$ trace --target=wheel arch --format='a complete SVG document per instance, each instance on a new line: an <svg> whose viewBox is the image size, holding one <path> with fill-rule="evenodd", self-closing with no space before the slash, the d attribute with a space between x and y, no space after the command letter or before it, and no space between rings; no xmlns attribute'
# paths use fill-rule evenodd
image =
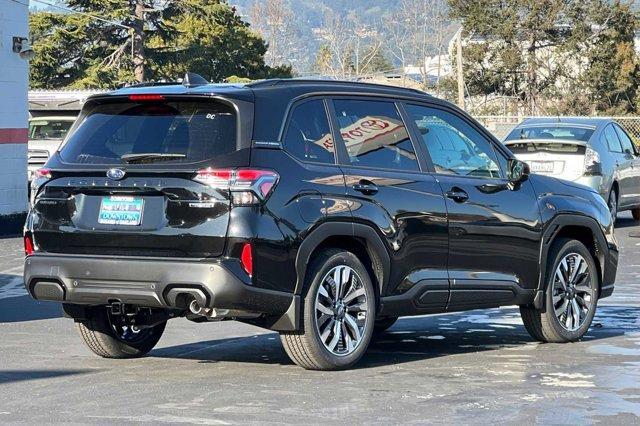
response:
<svg viewBox="0 0 640 426"><path fill-rule="evenodd" d="M389 254L386 247L381 238L374 229L367 225L345 222L325 222L309 233L303 240L297 251L295 262L297 280L294 291L294 298L288 310L268 328L278 331L288 331L299 330L301 326L301 306L308 266L313 254L325 248L334 247L343 248L356 254L370 273L374 281L374 289L378 304L382 289L386 288L390 274L391 263Z"/></svg>
<svg viewBox="0 0 640 426"><path fill-rule="evenodd" d="M560 214L553 219L547 226L543 234L541 246L540 265L540 273L538 285L534 302L534 306L538 309L544 309L545 286L547 275L547 269L549 265L548 253L554 242L561 238L568 238L577 240L583 243L594 258L597 270L598 282L598 288L601 289L604 278L604 268L605 256L604 251L607 246L606 240L597 222L592 218L585 216L581 216L565 214Z"/></svg>
<svg viewBox="0 0 640 426"><path fill-rule="evenodd" d="M371 274L375 281L376 292L379 294L385 286L389 278L391 264L389 255L382 240L373 228L362 224L338 222L327 222L319 226L304 239L298 250L295 263L297 279L294 294L299 295L303 294L308 264L313 254L325 248L332 247L343 248L357 255Z"/></svg>
<svg viewBox="0 0 640 426"><path fill-rule="evenodd" d="M614 178L611 184L610 192L613 190L617 191L616 192L617 197L619 198L620 194L619 185L618 180Z"/></svg>

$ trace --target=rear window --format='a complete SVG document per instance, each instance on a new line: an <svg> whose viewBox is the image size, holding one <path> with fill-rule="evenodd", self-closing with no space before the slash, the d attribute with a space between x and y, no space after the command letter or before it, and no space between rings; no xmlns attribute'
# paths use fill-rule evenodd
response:
<svg viewBox="0 0 640 426"><path fill-rule="evenodd" d="M569 140L573 140L587 142L594 132L594 129L585 127L560 125L551 125L547 126L525 126L515 128L507 137L504 141L516 140L520 139L537 140L543 139L546 140L552 139Z"/></svg>
<svg viewBox="0 0 640 426"><path fill-rule="evenodd" d="M70 163L97 164L122 164L127 156L147 154L154 154L145 161L142 157L139 162L149 162L192 163L211 159L218 156L230 153L236 150L236 117L231 107L218 103L206 101L137 103L128 102L101 104L95 106L84 113L80 123L66 141L60 152L63 161Z"/></svg>

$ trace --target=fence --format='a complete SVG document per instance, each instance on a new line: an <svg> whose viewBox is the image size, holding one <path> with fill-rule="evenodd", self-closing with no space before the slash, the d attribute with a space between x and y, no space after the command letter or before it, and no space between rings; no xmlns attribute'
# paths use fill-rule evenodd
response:
<svg viewBox="0 0 640 426"><path fill-rule="evenodd" d="M475 116L474 118L482 124L500 140L503 140L514 127L527 117L507 116ZM640 117L630 117L611 117L615 120L627 131L637 145L640 145Z"/></svg>

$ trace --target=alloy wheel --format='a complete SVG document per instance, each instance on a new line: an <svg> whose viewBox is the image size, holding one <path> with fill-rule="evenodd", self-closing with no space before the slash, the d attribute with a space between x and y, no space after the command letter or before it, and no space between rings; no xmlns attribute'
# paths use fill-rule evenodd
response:
<svg viewBox="0 0 640 426"><path fill-rule="evenodd" d="M366 289L361 279L354 269L344 264L333 268L324 276L318 288L315 301L315 323L318 334L325 348L335 355L344 356L353 353L362 341L365 334L366 320L368 313L368 303Z"/></svg>
<svg viewBox="0 0 640 426"><path fill-rule="evenodd" d="M558 265L554 275L552 299L554 312L559 323L565 330L573 332L579 329L585 322L594 306L595 295L595 291L592 285L592 273L587 262L580 254L574 253L570 253L565 256Z"/></svg>

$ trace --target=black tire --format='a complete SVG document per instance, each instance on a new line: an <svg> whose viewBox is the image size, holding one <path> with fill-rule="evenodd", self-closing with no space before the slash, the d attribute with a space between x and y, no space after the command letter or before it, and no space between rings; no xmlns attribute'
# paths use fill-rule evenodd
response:
<svg viewBox="0 0 640 426"><path fill-rule="evenodd" d="M130 332L131 337L125 337L117 333L112 323L112 318L105 307L97 307L88 311L87 319L80 320L76 323L79 333L87 347L96 354L104 358L116 358L120 359L135 358L143 356L153 349L160 339L164 331L166 325L166 321L158 324L150 328L142 329L136 333Z"/></svg>
<svg viewBox="0 0 640 426"><path fill-rule="evenodd" d="M640 221L640 208L635 208L631 210L633 218L636 221Z"/></svg>
<svg viewBox="0 0 640 426"><path fill-rule="evenodd" d="M549 261L545 281L545 307L544 311L536 309L530 306L521 306L520 310L522 319L526 329L533 338L541 342L558 343L572 342L581 339L588 330L596 311L598 298L598 275L594 259L588 249L580 241L562 238L554 242L549 254ZM589 274L589 283L582 286L590 288L590 307L584 318L584 322L574 330L569 330L562 325L560 320L556 315L556 305L553 300L554 296L553 286L555 281L555 274L558 267L565 257L578 254L586 261ZM563 298L556 303L562 304ZM568 316L568 310L564 314ZM580 319L581 314L577 314Z"/></svg>
<svg viewBox="0 0 640 426"><path fill-rule="evenodd" d="M398 319L398 317L381 317L383 318L377 318L374 324L374 334L380 334L384 332L396 323Z"/></svg>
<svg viewBox="0 0 640 426"><path fill-rule="evenodd" d="M326 249L316 256L309 266L306 281L306 292L303 300L302 313L302 329L294 332L282 332L280 336L284 349L293 362L306 369L313 370L336 370L349 368L359 361L367 349L373 332L376 314L375 293L371 279L366 269L358 258L352 253L338 249ZM320 288L330 272L339 266L347 266L356 273L362 296L358 296L359 306L366 306L365 313L361 319L358 312L358 319L362 324L363 328L360 339L352 352L342 355L338 355L330 351L321 339L320 327L317 323L323 318L317 318L316 299L321 292ZM337 312L334 317L328 315L326 324L336 324ZM345 328L341 328L339 334L344 332Z"/></svg>
<svg viewBox="0 0 640 426"><path fill-rule="evenodd" d="M609 209L611 213L612 219L614 225L617 219L618 205L618 196L617 192L615 188L612 188L609 195L609 198L607 202Z"/></svg>

